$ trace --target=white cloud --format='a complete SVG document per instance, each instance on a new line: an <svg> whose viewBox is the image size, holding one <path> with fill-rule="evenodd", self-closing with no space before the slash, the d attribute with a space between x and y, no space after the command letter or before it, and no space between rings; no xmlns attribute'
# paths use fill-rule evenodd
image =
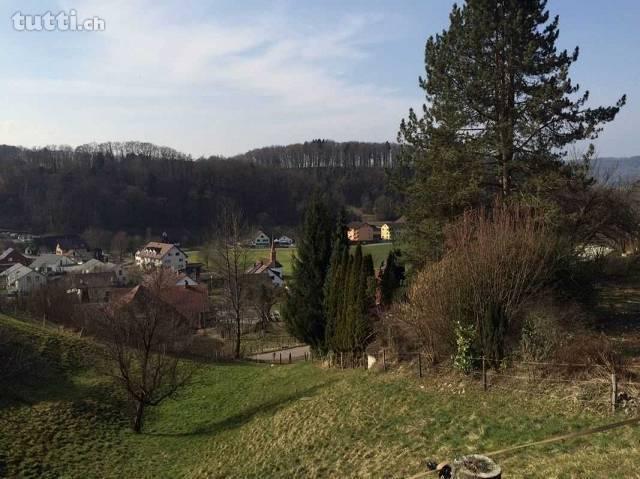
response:
<svg viewBox="0 0 640 479"><path fill-rule="evenodd" d="M79 17L98 16L106 21L106 31L95 34L77 70L57 78L17 76L1 83L24 97L62 95L75 98L73 111L64 111L60 115L73 115L66 128L76 128L51 142L91 141L104 138L105 131L118 136L112 140L142 139L176 146L194 154L237 153L254 146L315 138L394 140L399 119L416 99L376 84L375 77L354 79L352 66L368 59L368 45L380 41L382 17L369 13L341 18L335 24L321 28L300 22L281 14L248 13L241 24L221 18L191 18L177 2L159 7L151 1L111 1L85 0L60 3L62 9L76 8ZM99 118L100 122L84 121L90 118Z"/></svg>

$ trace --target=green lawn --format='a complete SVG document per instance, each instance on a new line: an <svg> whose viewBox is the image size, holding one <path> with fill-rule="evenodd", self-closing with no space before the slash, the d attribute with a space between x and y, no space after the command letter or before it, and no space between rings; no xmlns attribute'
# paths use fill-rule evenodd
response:
<svg viewBox="0 0 640 479"><path fill-rule="evenodd" d="M459 454L492 450L614 420L609 416L574 403L536 397L528 399L506 391L483 393L477 385L460 378L425 378L422 382L401 373L329 370L307 363L282 366L247 364L203 364L191 385L176 398L151 411L142 436L128 431L119 393L114 393L108 381L93 369L93 343L0 316L0 327L28 346L46 367L38 369L39 379L31 381L24 377L0 403L0 477L177 478L406 477L422 470L425 459L443 460ZM640 459L640 430L625 428L583 439L535 448L497 458L507 478L635 477ZM0 398L8 392L1 387Z"/></svg>
<svg viewBox="0 0 640 479"><path fill-rule="evenodd" d="M380 243L376 244L363 245L363 254L371 254L376 269L379 267L381 262L385 260L389 252L393 247L393 243ZM292 273L292 258L296 251L296 248L279 248L277 251L277 259L283 266L283 271L285 276L290 277ZM248 258L251 263L261 259L268 259L270 255L270 249L266 248L257 248L253 249L248 249ZM202 259L199 249L195 248L184 251L188 254L190 262L200 262Z"/></svg>

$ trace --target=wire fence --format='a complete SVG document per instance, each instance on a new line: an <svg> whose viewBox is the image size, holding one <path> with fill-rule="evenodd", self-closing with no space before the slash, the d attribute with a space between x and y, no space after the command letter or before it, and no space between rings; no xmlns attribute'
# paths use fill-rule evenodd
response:
<svg viewBox="0 0 640 479"><path fill-rule="evenodd" d="M639 406L638 401L640 394L640 364L631 364L613 368L604 364L592 363L562 363L538 361L512 360L496 363L483 357L469 358L473 366L466 371L465 378L472 380L486 392L497 391L515 392L531 398L543 398L547 400L570 401L576 403L614 412L621 406ZM401 369L420 379L430 379L440 381L441 377L451 376L455 369L451 363L433 364L423 352L404 352L400 353L387 349L382 349L376 352L333 353L321 358L327 366L337 368L360 368L387 371L391 369Z"/></svg>

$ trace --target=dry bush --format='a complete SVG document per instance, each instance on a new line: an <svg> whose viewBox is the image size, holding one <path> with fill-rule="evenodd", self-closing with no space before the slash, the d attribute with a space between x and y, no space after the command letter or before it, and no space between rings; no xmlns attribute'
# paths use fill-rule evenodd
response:
<svg viewBox="0 0 640 479"><path fill-rule="evenodd" d="M621 373L625 371L627 366L625 358L616 351L611 340L603 334L596 334L585 332L578 332L577 334L569 335L563 342L562 347L558 348L553 358L555 363L571 365L563 368L566 374L576 374L587 369L593 372L607 374L614 373Z"/></svg>
<svg viewBox="0 0 640 479"><path fill-rule="evenodd" d="M424 349L436 360L454 349L456 324L473 327L476 335L475 353L482 354L497 361L504 355L505 340L516 331L516 320L525 302L539 293L553 277L554 267L562 250L554 232L546 226L544 216L540 211L515 204L496 204L491 211L475 210L467 212L446 230L446 253L442 260L428 266L416 276L408 295L410 304L405 319L421 340Z"/></svg>

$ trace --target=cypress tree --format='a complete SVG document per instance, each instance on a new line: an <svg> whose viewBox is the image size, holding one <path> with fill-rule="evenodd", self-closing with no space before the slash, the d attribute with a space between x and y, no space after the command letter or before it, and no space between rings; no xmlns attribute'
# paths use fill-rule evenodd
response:
<svg viewBox="0 0 640 479"><path fill-rule="evenodd" d="M334 341L336 332L336 328L343 298L343 292L344 272L348 258L348 241L346 235L346 229L344 215L342 211L338 219L333 238L333 246L329 271L326 280L324 289L326 314L326 331L325 335L327 348L330 349L334 348Z"/></svg>
<svg viewBox="0 0 640 479"><path fill-rule="evenodd" d="M571 52L557 50L559 17L551 19L544 0L467 0L462 7L454 5L448 29L427 40L425 51L426 78L419 78L419 85L425 92L427 101L420 118L412 109L400 125L399 140L403 145L403 161L413 176L407 187L409 233L407 237L412 260L419 264L441 253L443 224L469 207L491 204L496 195L507 197L514 194L539 194L540 178L552 175L572 177L576 172L562 163L568 147L578 141L595 139L605 123L612 121L627 100L623 95L614 106L586 108L590 92L579 94L579 86L572 84L568 70L578 58L578 48Z"/></svg>
<svg viewBox="0 0 640 479"><path fill-rule="evenodd" d="M358 351L362 351L366 345L371 333L371 321L370 310L374 303L374 298L371 287L374 274L372 255L366 255L362 261L359 274L357 294L354 299L354 310L356 314L354 318L352 335L353 334L352 350Z"/></svg>
<svg viewBox="0 0 640 479"><path fill-rule="evenodd" d="M297 252L293 260L293 278L287 300L283 309L283 318L291 335L309 345L314 349L320 351L325 350L326 313L324 295L324 287L330 263L331 253L331 243L334 221L331 216L326 205L316 193L311 199L305 214L301 237L299 238Z"/></svg>
<svg viewBox="0 0 640 479"><path fill-rule="evenodd" d="M394 251L390 251L385 262L383 271L380 280L381 304L384 306L388 306L392 304L394 294L401 282L400 267L397 263L396 255Z"/></svg>

